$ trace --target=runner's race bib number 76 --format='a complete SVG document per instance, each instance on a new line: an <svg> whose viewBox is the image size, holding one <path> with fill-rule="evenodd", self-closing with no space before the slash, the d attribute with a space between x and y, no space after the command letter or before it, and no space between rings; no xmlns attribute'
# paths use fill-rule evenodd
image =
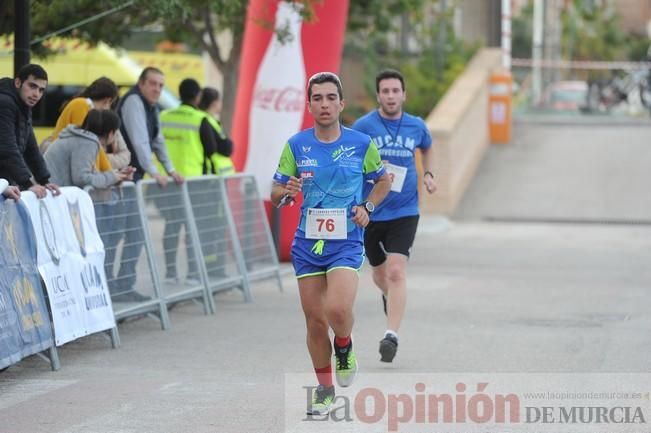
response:
<svg viewBox="0 0 651 433"><path fill-rule="evenodd" d="M347 222L346 209L342 208L319 209L315 208L308 208L306 222L306 237L310 239L347 239Z"/></svg>

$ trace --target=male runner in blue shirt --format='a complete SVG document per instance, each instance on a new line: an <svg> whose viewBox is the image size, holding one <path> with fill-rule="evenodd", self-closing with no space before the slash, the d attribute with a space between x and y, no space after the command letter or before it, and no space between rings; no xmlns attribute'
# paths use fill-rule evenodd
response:
<svg viewBox="0 0 651 433"><path fill-rule="evenodd" d="M379 108L358 119L351 127L367 134L375 141L392 181L391 192L371 216L371 220L365 232L365 244L366 254L373 269L373 280L382 292L382 298L387 319L387 328L379 347L382 362L393 362L398 346L398 332L406 307L406 265L415 236L419 219L418 198L418 177L414 157L416 148L421 148L425 187L430 194L436 190L432 172L433 163L432 138L422 119L404 112L402 106L406 98L406 94L403 76L396 70L385 70L376 75L376 89ZM373 188L369 183L365 192Z"/></svg>
<svg viewBox="0 0 651 433"><path fill-rule="evenodd" d="M343 387L350 386L357 370L357 361L352 348L353 306L358 284L358 272L364 261L363 230L369 220L369 215L388 193L391 184L375 145L368 135L340 126L339 116L344 106L341 82L334 73L324 72L313 75L308 82L308 108L315 121L314 127L300 132L289 139L282 153L271 192L271 201L278 206L291 202L299 192L303 192L300 222L295 235L291 253L307 327L307 345L319 383L308 406L308 415L326 415L335 396L331 368L332 347L328 329L333 328L337 383ZM376 182L370 192L363 196L363 186L367 180Z"/></svg>

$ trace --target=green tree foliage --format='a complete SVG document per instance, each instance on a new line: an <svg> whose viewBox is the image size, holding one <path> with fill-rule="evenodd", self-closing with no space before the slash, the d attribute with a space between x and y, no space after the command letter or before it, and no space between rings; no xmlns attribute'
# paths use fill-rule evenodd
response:
<svg viewBox="0 0 651 433"><path fill-rule="evenodd" d="M45 0L32 0L32 39L37 39L57 29L62 29L111 9L127 6L111 14L78 27L60 36L67 37L76 37L92 43L102 41L114 46L120 44L130 36L133 30L154 25L161 26L166 35L175 41L181 41L206 51L224 77L222 122L229 129L232 119L248 0ZM13 7L0 8L0 33L13 33ZM296 3L305 19L313 19L314 5L323 0L304 0L296 1L286 0ZM225 53L216 40L216 34L223 31L230 31L232 36L232 48ZM32 45L33 52L46 53L46 45ZM263 21L258 21L259 25L271 25ZM283 29L279 29L281 37Z"/></svg>
<svg viewBox="0 0 651 433"><path fill-rule="evenodd" d="M395 18L406 12L413 16L422 18L422 13L424 5L432 2L425 0L349 0L349 6L348 23L347 28L349 32L385 34L391 31L395 31L397 28Z"/></svg>
<svg viewBox="0 0 651 433"><path fill-rule="evenodd" d="M573 0L567 3L561 14L562 30L561 50L563 59L572 60L642 60L648 43L648 38L625 33L620 24L620 19L612 5L607 2L603 3L589 2L582 0ZM513 31L512 46L512 56L518 58L530 58L532 53L533 4L531 0L522 10L520 15L513 18L512 27Z"/></svg>
<svg viewBox="0 0 651 433"><path fill-rule="evenodd" d="M577 60L618 60L625 59L628 54L628 35L622 30L618 16L613 9L606 4L601 6L594 3L580 0L573 0L563 11L561 15L563 30L561 42L563 58Z"/></svg>
<svg viewBox="0 0 651 433"><path fill-rule="evenodd" d="M353 56L364 58L366 99L349 106L345 114L345 121L351 121L376 105L375 74L382 69L391 68L399 70L405 78L407 93L406 110L422 117L426 117L464 68L478 46L468 46L454 35L452 23L454 12L454 4L441 13L430 2L404 0L396 3L410 4L407 9L398 9L406 12L395 14L380 14L386 18L393 16L394 20L387 20L385 30L381 33L369 31L368 27L350 23L349 28L349 38L350 44L347 49ZM368 0L362 3L371 11L381 9L385 2ZM412 42L405 45L404 31L408 31L408 35ZM401 38L402 34L404 43L391 43L390 39ZM442 24L444 28L443 36L441 32ZM394 19L402 16L401 20Z"/></svg>
<svg viewBox="0 0 651 433"><path fill-rule="evenodd" d="M533 2L530 1L521 11L519 15L513 17L512 22L512 45L511 50L513 58L530 58L532 54L533 16Z"/></svg>
<svg viewBox="0 0 651 433"><path fill-rule="evenodd" d="M118 45L129 37L134 29L155 25L161 26L168 37L175 41L184 42L207 51L224 78L223 104L224 108L222 116L226 127L230 125L234 102L248 0L32 0L32 39L42 37L50 32L70 26L83 20L111 9L128 5L114 13L75 28L61 36L75 37L92 42L103 41L111 45ZM414 22L422 22L424 7L433 2L426 0L349 0L348 29L361 41L376 40L372 47L377 58L386 40L386 36L396 28L395 18L406 12ZM13 33L13 1L0 2L0 34ZM314 16L314 6L332 0L285 0L301 5L301 12L305 19L319 18ZM224 53L215 40L216 33L229 30L233 37L232 50ZM410 83L411 95L416 98L421 77L414 73L414 83ZM403 61L393 52L392 57L378 66L398 65ZM422 79L430 86L436 87L427 76L427 72L423 70ZM452 39L448 39L448 51L457 51ZM446 71L449 67L449 61L455 56L447 56ZM42 51L44 47L32 46L35 51ZM412 58L408 63L417 65L418 61ZM429 64L423 63L422 68L432 68ZM271 25L260 20L259 25Z"/></svg>
<svg viewBox="0 0 651 433"><path fill-rule="evenodd" d="M14 1L4 1L0 3L0 34L5 34L14 32Z"/></svg>

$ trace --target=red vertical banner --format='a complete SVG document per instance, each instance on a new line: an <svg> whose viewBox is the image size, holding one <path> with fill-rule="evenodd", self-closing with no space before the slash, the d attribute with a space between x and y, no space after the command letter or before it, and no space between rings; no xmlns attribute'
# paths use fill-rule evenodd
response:
<svg viewBox="0 0 651 433"><path fill-rule="evenodd" d="M280 154L288 138L302 129L312 126L312 119L307 109L306 81L312 74L322 71L339 72L348 8L348 0L325 0L315 5L315 19L305 23L300 16L300 4L281 0L251 0L248 6L232 132L235 148L232 158L237 169L255 176L261 196L266 201L268 212L270 208L269 196L272 176L276 169ZM279 221L271 226L278 227L279 253L281 260L288 260L291 243L299 218L299 205L282 209L277 214ZM274 29L282 29L282 33L291 35L280 41Z"/></svg>

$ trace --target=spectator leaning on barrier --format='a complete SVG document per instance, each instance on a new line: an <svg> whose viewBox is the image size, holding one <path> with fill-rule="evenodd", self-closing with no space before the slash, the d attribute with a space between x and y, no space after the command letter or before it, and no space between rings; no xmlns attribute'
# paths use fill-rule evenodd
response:
<svg viewBox="0 0 651 433"><path fill-rule="evenodd" d="M168 156L161 130L159 109L157 105L164 83L164 75L158 68L146 67L142 72L137 82L120 101L118 112L122 122L120 129L131 153L131 165L135 168L134 181L139 181L147 174L154 178L160 187L165 187L168 181L167 177L160 174L153 160L153 153L178 185L185 180L174 168ZM132 200L125 203L126 222L124 247L122 251L121 263L116 281L119 286L115 289L121 293L119 301L132 302L141 302L151 299L135 291L136 276L135 272L138 260L142 251L143 241L141 231L137 229L141 224L136 202Z"/></svg>
<svg viewBox="0 0 651 433"><path fill-rule="evenodd" d="M19 186L23 190L29 190L35 193L38 198L44 198L49 190L55 195L60 194L58 186L50 181L50 175L45 162L38 148L32 127L32 109L41 99L46 89L48 77L46 72L41 66L34 64L29 64L20 69L15 79L7 78L0 79L0 170L6 177L9 183ZM32 176L36 182L32 182Z"/></svg>
<svg viewBox="0 0 651 433"><path fill-rule="evenodd" d="M116 113L109 110L100 110L92 109L88 113L81 127L74 125L69 125L61 131L59 138L50 145L44 156L46 162L52 173L52 180L62 186L76 186L82 188L89 186L100 189L107 188L120 182L131 179L134 171L130 166L119 170L99 171L96 165L97 157L101 150L111 144L120 125L120 120Z"/></svg>
<svg viewBox="0 0 651 433"><path fill-rule="evenodd" d="M152 67L146 67L142 72L136 85L129 90L119 103L118 113L122 121L121 130L123 136L131 153L131 161L130 165L136 168L134 180L141 180L147 173L163 188L167 183L167 178L159 173L153 159L153 153L164 167L167 173L179 184L183 182L182 176L176 172L169 158L161 130L159 109L157 104L164 85L164 75L159 69Z"/></svg>
<svg viewBox="0 0 651 433"><path fill-rule="evenodd" d="M215 136L216 148L216 152L208 156L210 168L207 173L219 175L229 175L235 172L234 166L230 157L233 151L233 142L226 135L221 124L218 119L221 112L222 105L219 92L216 88L206 87L201 91L201 97L199 101L198 108L206 113L206 118L212 128L211 133Z"/></svg>
<svg viewBox="0 0 651 433"><path fill-rule="evenodd" d="M105 250L105 270L113 302L119 302L122 296L113 276L113 264L115 260L115 252L124 225L119 196L112 187L123 181L132 179L134 169L129 166L118 169L100 170L97 166L97 157L101 150L111 146L119 131L120 121L116 113L110 110L91 109L87 114L81 127L69 125L61 131L58 138L48 148L44 156L47 163L51 169L53 179L62 186L93 187L91 194L93 198L98 231L102 239Z"/></svg>
<svg viewBox="0 0 651 433"><path fill-rule="evenodd" d="M117 293L119 289L114 278L113 270L117 245L122 236L125 225L125 216L119 188L112 188L109 190L95 189L90 193L93 199L98 230L105 247L105 271L111 293ZM106 77L100 77L94 81L77 96L69 101L65 105L58 119L54 133L41 146L41 151L45 152L50 143L58 137L62 130L70 124L81 126L84 122L88 113L92 109L108 110L115 106L119 98L117 85L110 79ZM97 157L95 168L100 172L105 173L113 171L118 172L122 170L134 171L129 165L131 158L131 154L119 129L114 134L114 138L105 142L100 148Z"/></svg>

